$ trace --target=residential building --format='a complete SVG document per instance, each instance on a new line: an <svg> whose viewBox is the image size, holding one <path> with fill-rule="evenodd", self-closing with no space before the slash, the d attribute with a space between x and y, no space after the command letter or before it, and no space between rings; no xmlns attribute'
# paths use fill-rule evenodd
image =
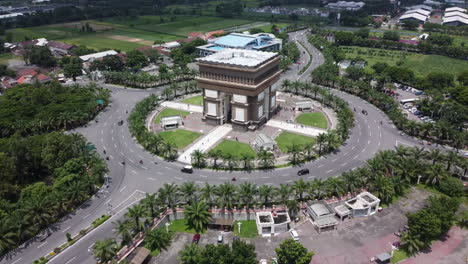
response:
<svg viewBox="0 0 468 264"><path fill-rule="evenodd" d="M429 0L427 0L422 3L425 5L437 7L441 6L442 4L441 2Z"/></svg>
<svg viewBox="0 0 468 264"><path fill-rule="evenodd" d="M72 50L76 48L76 46L68 44L61 42L53 41L49 41L47 44L47 45L54 56L61 56L70 55L72 54Z"/></svg>
<svg viewBox="0 0 468 264"><path fill-rule="evenodd" d="M273 210L273 212L264 211L262 212L256 212L256 222L258 234L261 235L271 236L272 234L276 234L289 231L288 225L291 221L288 212L285 210Z"/></svg>
<svg viewBox="0 0 468 264"><path fill-rule="evenodd" d="M203 107L203 121L216 125L221 125L225 123L231 123L234 129L247 130L254 130L265 123L269 118L277 112L278 108L276 101L276 86L272 86L278 79L281 72L279 68L279 57L278 53L249 50L225 49L222 51L196 60L199 67L199 75L196 79L198 83L198 87L202 89L204 98Z"/></svg>
<svg viewBox="0 0 468 264"><path fill-rule="evenodd" d="M308 214L312 218L314 227L318 230L319 234L322 230L322 229L329 228L335 229L336 225L338 225L338 221L335 217L335 212L325 203L319 202L314 203L308 204L307 209Z"/></svg>
<svg viewBox="0 0 468 264"><path fill-rule="evenodd" d="M223 50L228 48L235 49L242 49L264 51L280 51L282 47L282 40L278 38L273 34L263 33L254 34L250 34L246 33L234 33L211 40L208 44L201 46L197 47L198 53L201 57L207 56Z"/></svg>
<svg viewBox="0 0 468 264"><path fill-rule="evenodd" d="M17 85L18 84L17 80L13 78L8 76L5 76L0 78L1 83L1 87L5 89L8 89L12 87Z"/></svg>
<svg viewBox="0 0 468 264"><path fill-rule="evenodd" d="M344 10L351 11L355 11L359 10L364 7L365 3L363 2L343 1L339 1L335 3L330 3L325 6L326 7L331 10L334 11L346 11Z"/></svg>

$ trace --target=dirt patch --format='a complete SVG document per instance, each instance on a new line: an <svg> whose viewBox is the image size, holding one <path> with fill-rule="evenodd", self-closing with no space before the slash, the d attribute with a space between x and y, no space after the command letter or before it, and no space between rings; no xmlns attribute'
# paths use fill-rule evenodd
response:
<svg viewBox="0 0 468 264"><path fill-rule="evenodd" d="M91 27L92 27L94 31L99 32L108 31L114 29L115 29L115 27L107 25L92 23L90 23L88 22ZM72 22L68 23L58 24L50 25L55 27L58 26L76 29L80 29L82 26L86 24L86 22Z"/></svg>
<svg viewBox="0 0 468 264"><path fill-rule="evenodd" d="M122 41L137 43L145 45L152 45L153 43L154 42L138 38L134 38L126 36L120 35L108 35L110 36L106 36L109 38Z"/></svg>

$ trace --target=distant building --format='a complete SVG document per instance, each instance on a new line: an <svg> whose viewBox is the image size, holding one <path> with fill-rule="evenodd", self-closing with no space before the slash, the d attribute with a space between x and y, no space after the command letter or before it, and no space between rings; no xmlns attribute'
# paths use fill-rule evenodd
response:
<svg viewBox="0 0 468 264"><path fill-rule="evenodd" d="M201 46L197 47L198 53L201 57L207 56L223 50L228 48L235 49L241 49L263 51L277 51L281 50L282 46L282 40L274 36L276 35L265 33L252 34L240 33L231 33L231 34L209 41L211 43Z"/></svg>
<svg viewBox="0 0 468 264"><path fill-rule="evenodd" d="M440 2L429 0L427 0L422 3L425 5L426 5L438 7L442 5L442 3Z"/></svg>
<svg viewBox="0 0 468 264"><path fill-rule="evenodd" d="M173 42L169 42L165 43L162 45L165 49L170 50L177 48L178 48L182 45L180 43L176 41L171 41Z"/></svg>
<svg viewBox="0 0 468 264"><path fill-rule="evenodd" d="M409 21L410 20L415 21L420 24L425 24L428 19L431 12L423 9L416 9L414 10L410 10L404 13L399 19L399 23L401 23L405 21Z"/></svg>
<svg viewBox="0 0 468 264"><path fill-rule="evenodd" d="M270 235L288 231L288 225L291 221L288 212L285 210L281 210L271 212L268 211L264 212L256 212L256 221L257 231L259 235Z"/></svg>
<svg viewBox="0 0 468 264"><path fill-rule="evenodd" d="M433 8L431 6L425 5L416 5L414 6L406 7L407 10L416 10L421 9L431 12L433 11Z"/></svg>
<svg viewBox="0 0 468 264"><path fill-rule="evenodd" d="M53 41L49 41L47 44L47 45L52 53L53 54L56 56L60 56L71 55L72 51L72 50L76 48L76 46L68 44L61 42Z"/></svg>
<svg viewBox="0 0 468 264"><path fill-rule="evenodd" d="M351 11L355 11L359 10L364 7L365 3L363 2L343 1L339 1L335 3L330 3L325 6L327 8L333 11L346 11L344 10Z"/></svg>
<svg viewBox="0 0 468 264"><path fill-rule="evenodd" d="M326 203L322 203L318 202L320 203L314 203L308 204L307 209L308 214L312 218L314 227L318 230L319 234L323 229L327 228L330 229L330 228L335 229L336 225L338 225L338 221L335 217L335 213Z"/></svg>
<svg viewBox="0 0 468 264"><path fill-rule="evenodd" d="M18 17L23 16L23 13L10 13L12 14L8 14L0 15L0 21L15 21Z"/></svg>
<svg viewBox="0 0 468 264"><path fill-rule="evenodd" d="M266 135L262 133L261 133L257 135L254 142L255 148L258 150L262 149L269 150L273 150L275 149L277 144L276 141Z"/></svg>
<svg viewBox="0 0 468 264"><path fill-rule="evenodd" d="M199 75L196 79L204 97L203 108L203 120L208 123L219 125L226 123L231 123L235 129L246 130L254 130L265 123L278 109L276 102L276 89L272 86L278 79L281 72L279 68L279 57L277 53L250 50L228 49L222 51L202 58L198 58Z"/></svg>
<svg viewBox="0 0 468 264"><path fill-rule="evenodd" d="M468 25L468 14L465 12L468 10L458 7L451 7L446 9L445 8L444 18L443 16L442 23L443 25L456 26L461 26Z"/></svg>
<svg viewBox="0 0 468 264"><path fill-rule="evenodd" d="M12 87L17 85L18 84L17 80L13 78L8 76L5 76L0 79L1 83L1 87L5 89L8 89Z"/></svg>
<svg viewBox="0 0 468 264"><path fill-rule="evenodd" d="M162 117L160 122L163 129L167 130L171 129L175 129L182 125L183 125L183 120L181 116L180 115L176 115L174 116L170 116Z"/></svg>
<svg viewBox="0 0 468 264"><path fill-rule="evenodd" d="M373 214L376 213L379 207L380 201L377 197L368 192L362 192L354 198L351 199L345 202L345 205L351 210L351 214L353 217L357 217L368 216Z"/></svg>
<svg viewBox="0 0 468 264"><path fill-rule="evenodd" d="M97 59L103 58L106 56L112 55L116 55L118 54L116 51L112 50L107 50L109 51L105 51L91 54L85 55L78 57L84 62L91 62Z"/></svg>

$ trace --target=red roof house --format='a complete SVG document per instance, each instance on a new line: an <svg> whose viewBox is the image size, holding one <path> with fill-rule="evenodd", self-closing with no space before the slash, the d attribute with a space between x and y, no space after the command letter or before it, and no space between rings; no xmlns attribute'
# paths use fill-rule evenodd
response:
<svg viewBox="0 0 468 264"><path fill-rule="evenodd" d="M202 38L205 36L201 33L197 32L191 32L188 34L188 38Z"/></svg>

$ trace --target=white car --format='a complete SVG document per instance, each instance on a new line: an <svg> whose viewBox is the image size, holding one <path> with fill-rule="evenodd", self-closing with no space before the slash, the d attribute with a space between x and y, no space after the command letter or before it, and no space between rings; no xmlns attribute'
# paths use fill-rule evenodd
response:
<svg viewBox="0 0 468 264"><path fill-rule="evenodd" d="M299 239L299 236L296 230L292 229L290 230L289 231L289 232L292 238L296 241L300 240Z"/></svg>
<svg viewBox="0 0 468 264"><path fill-rule="evenodd" d="M259 262L259 264L268 264L266 259L261 259Z"/></svg>

